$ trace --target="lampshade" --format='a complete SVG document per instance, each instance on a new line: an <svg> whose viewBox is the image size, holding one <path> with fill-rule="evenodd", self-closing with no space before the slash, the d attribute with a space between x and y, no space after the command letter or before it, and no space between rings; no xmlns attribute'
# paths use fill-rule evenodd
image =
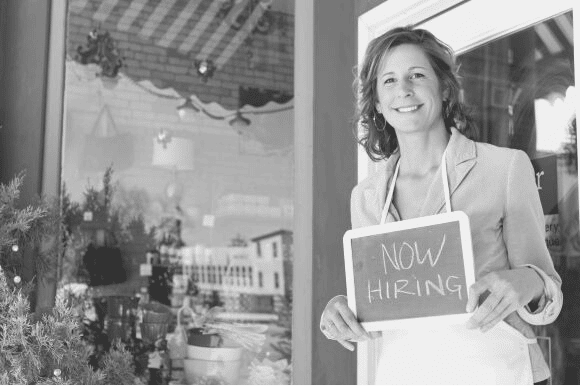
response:
<svg viewBox="0 0 580 386"><path fill-rule="evenodd" d="M194 170L194 140L186 138L172 136L169 142L163 143L158 141L157 138L153 138L153 158L152 163L153 165L177 170Z"/></svg>

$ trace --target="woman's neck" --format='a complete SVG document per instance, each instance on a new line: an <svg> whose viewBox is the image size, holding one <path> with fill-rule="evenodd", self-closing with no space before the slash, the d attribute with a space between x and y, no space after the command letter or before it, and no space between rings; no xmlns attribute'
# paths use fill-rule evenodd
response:
<svg viewBox="0 0 580 386"><path fill-rule="evenodd" d="M450 133L444 128L437 130L430 130L426 132L404 133L398 133L397 137L400 150L400 174L403 176L423 176L437 169L441 162L442 156L446 148L450 138Z"/></svg>

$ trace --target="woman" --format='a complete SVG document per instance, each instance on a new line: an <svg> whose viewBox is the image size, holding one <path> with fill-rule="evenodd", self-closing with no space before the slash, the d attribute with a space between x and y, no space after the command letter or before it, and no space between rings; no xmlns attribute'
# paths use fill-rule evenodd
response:
<svg viewBox="0 0 580 386"><path fill-rule="evenodd" d="M459 99L460 89L452 50L428 32L420 29L396 28L370 42L357 82L360 94L358 117L365 131L359 141L373 161L387 160L380 163L377 171L353 189L351 200L351 216L353 228L432 215L449 210L461 210L469 216L472 235L476 281L470 289L466 311L473 312L466 326L449 326L417 331L392 330L370 334L362 327L348 307L345 296L340 295L330 300L321 317L321 329L326 337L353 351L353 341L378 339L379 351L375 383L536 383L544 381L551 375L529 324L547 324L556 320L562 305L561 279L554 268L544 241L544 219L530 160L524 152L474 142L475 127ZM446 199L444 184L448 184L450 195Z"/></svg>

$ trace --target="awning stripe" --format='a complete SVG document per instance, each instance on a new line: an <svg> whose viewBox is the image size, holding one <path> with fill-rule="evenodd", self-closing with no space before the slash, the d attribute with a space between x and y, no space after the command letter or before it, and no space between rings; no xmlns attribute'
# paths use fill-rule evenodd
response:
<svg viewBox="0 0 580 386"><path fill-rule="evenodd" d="M130 6L126 10L118 22L117 27L120 31L127 31L138 16L141 12L148 0L134 0L130 2Z"/></svg>
<svg viewBox="0 0 580 386"><path fill-rule="evenodd" d="M263 6L259 5L254 8L252 13L240 30L236 34L225 48L221 54L216 61L216 66L219 70L223 66L236 51L253 29L265 10Z"/></svg>
<svg viewBox="0 0 580 386"><path fill-rule="evenodd" d="M139 33L140 36L144 38L149 38L153 34L172 7L174 6L177 0L162 0L157 6L154 11L150 14L147 21Z"/></svg>
<svg viewBox="0 0 580 386"><path fill-rule="evenodd" d="M224 19L218 28L214 32L203 47L199 52L195 58L199 60L207 59L215 49L224 36L230 29L232 24L244 9L248 1L249 0L242 0L235 4Z"/></svg>
<svg viewBox="0 0 580 386"><path fill-rule="evenodd" d="M93 18L95 20L103 22L104 21L108 18L111 12L118 2L118 0L104 0L101 4L97 11L94 13Z"/></svg>
<svg viewBox="0 0 580 386"><path fill-rule="evenodd" d="M188 53L192 48L195 44L206 28L210 26L211 22L214 18L219 10L223 2L223 0L219 1L213 1L202 17L197 23L195 27L191 31L179 47L178 50L183 53Z"/></svg>
<svg viewBox="0 0 580 386"><path fill-rule="evenodd" d="M178 16L162 38L162 39L157 42L158 45L164 47L169 47L176 38L179 33L184 28L188 21L193 15L200 4L202 0L189 0L184 9L180 12Z"/></svg>

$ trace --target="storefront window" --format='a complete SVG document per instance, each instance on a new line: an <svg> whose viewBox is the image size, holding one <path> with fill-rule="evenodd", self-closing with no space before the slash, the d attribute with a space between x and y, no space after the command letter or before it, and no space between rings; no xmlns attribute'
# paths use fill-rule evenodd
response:
<svg viewBox="0 0 580 386"><path fill-rule="evenodd" d="M552 368L552 383L557 384L577 384L580 380L580 326L577 322L580 312L580 237L579 233L577 139L575 110L576 100L574 69L573 21L571 12L567 12L509 35L499 38L465 53L459 57L465 101L474 107L481 141L525 151L532 161L536 174L536 182L544 211L546 226L546 242L556 267L563 280L564 307L560 316L553 324L536 328L544 352Z"/></svg>
<svg viewBox="0 0 580 386"><path fill-rule="evenodd" d="M136 375L144 382L283 384L290 383L293 246L294 136L293 132L294 2L263 0L69 0L67 20L62 176L68 235L66 255L59 268L60 288L77 282L88 285L88 297L98 311L92 326L107 336L107 344L119 337L135 354ZM185 309L180 326L185 329L188 346L183 355L174 349L179 308L190 305L193 317ZM145 317L155 301L159 312L170 315L153 338ZM206 356L219 349L230 350L231 359L208 362ZM167 339L168 351L158 339Z"/></svg>

